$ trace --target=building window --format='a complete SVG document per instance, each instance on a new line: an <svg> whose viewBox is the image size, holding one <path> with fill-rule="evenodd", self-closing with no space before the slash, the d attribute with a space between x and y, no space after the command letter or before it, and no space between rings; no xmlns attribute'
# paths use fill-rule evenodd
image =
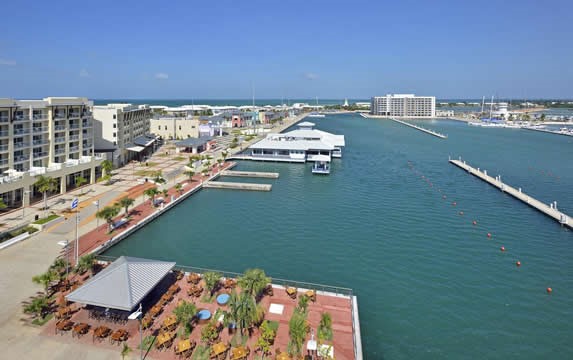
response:
<svg viewBox="0 0 573 360"><path fill-rule="evenodd" d="M116 127L117 129L117 125L115 122L113 125L114 130Z"/></svg>
<svg viewBox="0 0 573 360"><path fill-rule="evenodd" d="M115 141L113 143L115 147L117 144L117 142Z"/></svg>
<svg viewBox="0 0 573 360"><path fill-rule="evenodd" d="M181 130L181 126L179 126L179 130Z"/></svg>
<svg viewBox="0 0 573 360"><path fill-rule="evenodd" d="M167 126L165 126L165 130L167 130Z"/></svg>
<svg viewBox="0 0 573 360"><path fill-rule="evenodd" d="M113 136L113 137L117 137L117 135L114 131Z"/></svg>

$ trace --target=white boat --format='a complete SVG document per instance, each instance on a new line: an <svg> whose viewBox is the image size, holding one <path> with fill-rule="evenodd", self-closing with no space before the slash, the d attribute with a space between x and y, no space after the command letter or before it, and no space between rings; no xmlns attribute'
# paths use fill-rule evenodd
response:
<svg viewBox="0 0 573 360"><path fill-rule="evenodd" d="M324 118L325 116L326 115L316 112L311 112L311 114L310 112L308 116L307 114L307 117L314 118Z"/></svg>

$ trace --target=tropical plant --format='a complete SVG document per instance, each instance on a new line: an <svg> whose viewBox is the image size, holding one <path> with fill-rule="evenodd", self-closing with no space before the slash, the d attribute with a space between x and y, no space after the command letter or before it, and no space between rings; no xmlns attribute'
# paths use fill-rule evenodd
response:
<svg viewBox="0 0 573 360"><path fill-rule="evenodd" d="M39 192L43 193L44 205L44 217L46 217L47 205L47 193L55 190L57 186L57 182L54 178L47 176L39 175L41 176L36 177L36 181L35 181L34 185L38 190Z"/></svg>
<svg viewBox="0 0 573 360"><path fill-rule="evenodd" d="M168 189L163 189L161 192L164 198L167 199L168 195L169 195L168 193Z"/></svg>
<svg viewBox="0 0 573 360"><path fill-rule="evenodd" d="M34 283L42 285L46 294L48 293L48 290L51 283L59 279L59 275L55 270L51 269L44 273L37 275L32 278L32 280Z"/></svg>
<svg viewBox="0 0 573 360"><path fill-rule="evenodd" d="M298 306L299 309L306 313L307 311L309 299L309 297L304 294L303 295L299 297Z"/></svg>
<svg viewBox="0 0 573 360"><path fill-rule="evenodd" d="M220 159L217 159L218 166L221 167L224 161L222 158L218 158Z"/></svg>
<svg viewBox="0 0 573 360"><path fill-rule="evenodd" d="M201 171L201 172L203 176L207 176L209 172L209 169L205 168L202 170Z"/></svg>
<svg viewBox="0 0 573 360"><path fill-rule="evenodd" d="M41 295L32 299L30 303L25 305L23 309L24 313L32 314L36 317L43 318L48 312L50 306L49 297Z"/></svg>
<svg viewBox="0 0 573 360"><path fill-rule="evenodd" d="M331 315L327 312L323 312L321 315L321 319L317 330L317 335L319 340L322 341L329 340L327 341L332 341L333 336L332 323Z"/></svg>
<svg viewBox="0 0 573 360"><path fill-rule="evenodd" d="M128 346L126 342L123 342L123 344L122 349L120 354L121 354L122 359L125 359L132 351L132 349Z"/></svg>
<svg viewBox="0 0 573 360"><path fill-rule="evenodd" d="M110 181L112 177L113 163L109 160L104 160L101 164L101 168L103 172L103 179L109 184Z"/></svg>
<svg viewBox="0 0 573 360"><path fill-rule="evenodd" d="M129 212L129 207L133 205L135 201L135 200L126 196L126 197L121 198L118 202L116 202L115 206L119 208L124 208L125 210L125 215L127 216Z"/></svg>
<svg viewBox="0 0 573 360"><path fill-rule="evenodd" d="M289 334L290 338L287 347L287 351L290 355L294 357L298 357L301 355L305 338L308 331L308 326L306 318L306 313L297 308L293 313L289 322Z"/></svg>
<svg viewBox="0 0 573 360"><path fill-rule="evenodd" d="M89 270L93 270L94 267L96 262L96 258L94 254L90 253L79 258L78 263L75 269L73 270L77 273L82 274Z"/></svg>
<svg viewBox="0 0 573 360"><path fill-rule="evenodd" d="M276 334L276 330L272 327L270 322L268 320L264 320L260 328L260 335L258 339L256 344L261 350L263 356L270 354L271 350L271 346L273 345Z"/></svg>
<svg viewBox="0 0 573 360"><path fill-rule="evenodd" d="M156 197L159 193L159 191L157 187L152 187L154 188L150 188L144 191L144 195L148 196L150 199L153 207L155 207L155 195Z"/></svg>
<svg viewBox="0 0 573 360"><path fill-rule="evenodd" d="M67 260L63 258L59 257L51 264L49 269L54 271L59 274L60 280L68 268L69 264Z"/></svg>
<svg viewBox="0 0 573 360"><path fill-rule="evenodd" d="M177 183L175 186L175 189L178 193L180 196L183 192L183 187L181 183Z"/></svg>
<svg viewBox="0 0 573 360"><path fill-rule="evenodd" d="M200 345L195 348L195 349L192 355L192 360L209 360L210 358L210 347L208 346Z"/></svg>
<svg viewBox="0 0 573 360"><path fill-rule="evenodd" d="M152 179L154 183L158 184L162 184L166 183L166 181L163 177L162 171L158 170L159 171L154 171L151 176Z"/></svg>
<svg viewBox="0 0 573 360"><path fill-rule="evenodd" d="M261 321L264 316L264 311L262 307L257 304L253 296L246 292L242 292L239 294L233 292L230 297L228 305L229 309L229 316L235 323L240 330L241 334L243 334L245 329L250 328Z"/></svg>
<svg viewBox="0 0 573 360"><path fill-rule="evenodd" d="M75 181L77 187L81 187L82 186L88 182L87 179L81 176L80 176L76 178ZM83 195L83 188L81 191L81 195Z"/></svg>
<svg viewBox="0 0 573 360"><path fill-rule="evenodd" d="M96 213L96 217L104 220L108 223L110 233L113 229L113 218L117 216L120 212L120 208L116 206L107 206L102 209Z"/></svg>
<svg viewBox="0 0 573 360"><path fill-rule="evenodd" d="M187 335L191 332L192 328L192 321L197 312L197 308L193 303L182 300L178 305L173 311L176 317L178 322L183 325L184 328Z"/></svg>
<svg viewBox="0 0 573 360"><path fill-rule="evenodd" d="M225 159L226 161L226 159L228 155L228 151L226 150L225 150L221 153L221 155L224 161Z"/></svg>
<svg viewBox="0 0 573 360"><path fill-rule="evenodd" d="M209 344L216 340L218 338L219 334L218 330L214 322L212 321L203 327L203 328L201 332L201 340Z"/></svg>
<svg viewBox="0 0 573 360"><path fill-rule="evenodd" d="M222 276L222 274L218 272L207 272L203 274L203 277L207 288L210 292L211 296L212 295Z"/></svg>
<svg viewBox="0 0 573 360"><path fill-rule="evenodd" d="M189 181L192 181L192 179L195 174L196 173L192 170L188 170L183 173L188 177Z"/></svg>
<svg viewBox="0 0 573 360"><path fill-rule="evenodd" d="M0 198L0 210L7 208L7 205L4 203L3 198Z"/></svg>
<svg viewBox="0 0 573 360"><path fill-rule="evenodd" d="M271 281L271 278L266 276L266 275L263 269L247 269L242 276L238 278L238 285L245 291L251 295L256 297L262 292Z"/></svg>

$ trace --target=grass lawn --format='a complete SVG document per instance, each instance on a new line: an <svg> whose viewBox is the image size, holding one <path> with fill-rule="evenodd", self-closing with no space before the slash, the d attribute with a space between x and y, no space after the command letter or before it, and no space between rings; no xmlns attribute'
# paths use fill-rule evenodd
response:
<svg viewBox="0 0 573 360"><path fill-rule="evenodd" d="M50 215L44 218L42 218L34 222L34 224L42 225L59 217L59 215L53 214Z"/></svg>
<svg viewBox="0 0 573 360"><path fill-rule="evenodd" d="M173 160L177 161L181 161L186 160L186 158L182 156L178 156L173 159Z"/></svg>
<svg viewBox="0 0 573 360"><path fill-rule="evenodd" d="M151 170L139 170L135 172L135 174L136 176L151 177L155 171Z"/></svg>

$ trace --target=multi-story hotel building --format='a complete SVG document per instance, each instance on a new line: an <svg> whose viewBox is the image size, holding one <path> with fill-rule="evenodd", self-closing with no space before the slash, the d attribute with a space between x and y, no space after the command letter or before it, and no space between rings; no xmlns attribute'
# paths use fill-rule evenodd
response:
<svg viewBox="0 0 573 360"><path fill-rule="evenodd" d="M198 117L186 116L180 117L159 117L151 119L151 131L160 136L165 140L180 140L190 138L199 138L199 126L200 122Z"/></svg>
<svg viewBox="0 0 573 360"><path fill-rule="evenodd" d="M151 108L147 105L117 104L109 104L93 107L94 126L96 138L96 153L101 149L105 149L110 150L111 156L107 158L112 161L115 166L121 166L134 159L140 160L152 150L155 142L154 137L150 135L150 130Z"/></svg>
<svg viewBox="0 0 573 360"><path fill-rule="evenodd" d="M92 102L85 98L71 97L49 97L41 100L26 100L0 99L0 196L8 206L15 207L29 204L30 197L34 198L42 196L33 185L38 175L48 176L58 180L60 193L65 193L67 188L75 186L77 178L81 176L91 183L96 182L96 168L103 160L94 156L92 115L91 110Z"/></svg>
<svg viewBox="0 0 573 360"><path fill-rule="evenodd" d="M371 98L371 113L374 115L401 117L426 117L428 118L435 117L435 97L429 96L416 96L413 94L389 94L385 96L376 96Z"/></svg>

